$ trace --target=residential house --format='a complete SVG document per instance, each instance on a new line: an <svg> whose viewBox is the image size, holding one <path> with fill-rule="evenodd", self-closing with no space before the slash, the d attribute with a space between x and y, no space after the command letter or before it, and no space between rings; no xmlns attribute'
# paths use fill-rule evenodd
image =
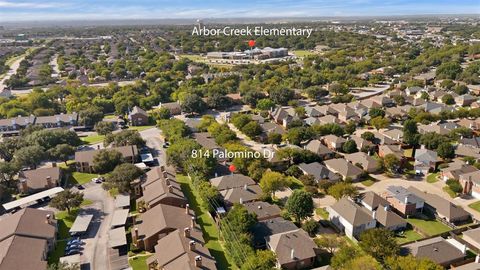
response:
<svg viewBox="0 0 480 270"><path fill-rule="evenodd" d="M478 249L480 249L480 228L476 228L474 229L470 229L466 231L463 232L463 240L464 240L471 245Z"/></svg>
<svg viewBox="0 0 480 270"><path fill-rule="evenodd" d="M5 215L0 221L0 254L0 269L5 270L47 269L47 254L53 250L56 243L57 223L54 217L53 212L31 208L25 208L11 215Z"/></svg>
<svg viewBox="0 0 480 270"><path fill-rule="evenodd" d="M35 125L40 125L44 127L45 128L51 128L70 127L77 126L79 117L77 113L73 112L75 113L67 114L63 114L63 113L51 116L39 116L35 118Z"/></svg>
<svg viewBox="0 0 480 270"><path fill-rule="evenodd" d="M401 251L402 254L410 254L417 258L422 259L428 259L444 267L449 267L451 264L462 261L466 255L465 250L461 250L458 245L452 243L453 239L447 240L439 236L440 237L429 238L431 239L422 240L409 244L402 246Z"/></svg>
<svg viewBox="0 0 480 270"><path fill-rule="evenodd" d="M405 157L404 154L404 152L400 145L380 145L379 147L379 151L378 155L383 158L384 157L389 154L393 154L394 155L401 161L403 161Z"/></svg>
<svg viewBox="0 0 480 270"><path fill-rule="evenodd" d="M267 247L277 255L277 267L283 269L301 269L313 266L316 261L318 247L304 230L299 229L293 231L285 232L276 234L266 237Z"/></svg>
<svg viewBox="0 0 480 270"><path fill-rule="evenodd" d="M460 138L459 143L465 146L467 146L475 148L480 148L480 137L473 136L475 137L471 138Z"/></svg>
<svg viewBox="0 0 480 270"><path fill-rule="evenodd" d="M353 135L351 135L349 139L355 141L356 144L358 149L361 150L365 148L367 149L371 149L376 145L370 141L368 141L364 139L359 136Z"/></svg>
<svg viewBox="0 0 480 270"><path fill-rule="evenodd" d="M414 193L401 186L389 186L386 190L381 196L386 199L395 210L403 216L406 217L411 216L423 211L425 200Z"/></svg>
<svg viewBox="0 0 480 270"><path fill-rule="evenodd" d="M390 210L390 206L388 205L382 205L378 207L377 208L377 209L372 211L372 217L376 219L377 223L377 226L385 228L391 231L397 231L406 229L407 225L407 221L394 212Z"/></svg>
<svg viewBox="0 0 480 270"><path fill-rule="evenodd" d="M137 199L137 205L141 202L145 202L145 208L149 209L159 204L165 204L173 206L181 207L181 208L185 207L188 202L183 193L180 184L176 182L174 178L170 177L165 177L167 173L163 173L159 167L155 167L148 171L145 176L146 180L141 186L143 196Z"/></svg>
<svg viewBox="0 0 480 270"><path fill-rule="evenodd" d="M0 119L0 132L3 133L11 133L16 134L20 130L30 125L33 125L35 121L35 116L31 115L32 116L19 116L14 118L4 119Z"/></svg>
<svg viewBox="0 0 480 270"><path fill-rule="evenodd" d="M324 160L325 165L329 170L342 176L345 181L348 178L352 180L353 181L359 180L363 175L364 174L363 170L357 167L351 163L342 158L338 158L340 159L333 159L325 161Z"/></svg>
<svg viewBox="0 0 480 270"><path fill-rule="evenodd" d="M402 143L403 139L403 131L399 129L388 129L384 130L381 130L380 133L386 137L396 142L397 143Z"/></svg>
<svg viewBox="0 0 480 270"><path fill-rule="evenodd" d="M80 151L75 152L75 160L76 170L79 172L83 172L94 173L94 158L99 152L103 150L97 149L98 150ZM124 161L128 163L135 163L138 158L138 151L137 146L133 145L131 146L127 146L108 148L105 150L114 150L120 152Z"/></svg>
<svg viewBox="0 0 480 270"><path fill-rule="evenodd" d="M355 152L357 153L347 154L343 157L351 163L369 173L373 173L379 170L380 169L380 165L378 161L374 158L363 152Z"/></svg>
<svg viewBox="0 0 480 270"><path fill-rule="evenodd" d="M149 118L147 112L135 105L128 115L128 118L132 126L138 126L147 125L149 122Z"/></svg>
<svg viewBox="0 0 480 270"><path fill-rule="evenodd" d="M425 176L430 170L434 171L436 167L436 163L438 162L438 157L436 152L423 147L420 149L415 150L415 157L414 170L418 173L422 172Z"/></svg>
<svg viewBox="0 0 480 270"><path fill-rule="evenodd" d="M60 184L63 176L62 170L59 167L55 166L50 168L40 168L33 170L20 171L18 177L19 181L18 186L19 192L26 194L30 194L35 193L55 187Z"/></svg>
<svg viewBox="0 0 480 270"><path fill-rule="evenodd" d="M253 238L254 246L260 249L266 247L266 237L276 234L293 231L299 228L292 222L281 217L276 217L271 219L265 220L261 220L256 223L252 229Z"/></svg>
<svg viewBox="0 0 480 270"><path fill-rule="evenodd" d="M477 199L480 199L480 170L476 170L471 172L460 175L459 180L459 181L463 188L463 193L471 196Z"/></svg>
<svg viewBox="0 0 480 270"><path fill-rule="evenodd" d="M376 193L372 191L369 191L362 194L360 194L359 198L360 204L370 211L373 211L379 207L390 205L390 204L387 200Z"/></svg>
<svg viewBox="0 0 480 270"><path fill-rule="evenodd" d="M449 162L449 166L445 168L440 169L440 178L444 181L451 179L459 180L461 175L466 174L477 171L478 169L471 165L466 164L461 161L458 161L450 163Z"/></svg>
<svg viewBox="0 0 480 270"><path fill-rule="evenodd" d="M438 195L425 192L423 192L412 186L407 189L425 201L425 209L429 210L439 218L443 219L449 223L456 224L467 221L471 219L471 215L461 207L454 204Z"/></svg>
<svg viewBox="0 0 480 270"><path fill-rule="evenodd" d="M148 258L147 259L146 263L150 269L154 270L169 269L183 269L187 270L202 269L208 270L217 269L215 259L210 253L209 249L205 245L201 229L197 227L187 227L182 230L178 229L159 239L155 246L153 255Z"/></svg>
<svg viewBox="0 0 480 270"><path fill-rule="evenodd" d="M376 220L370 215L366 209L361 207L350 200L344 197L331 206L326 208L329 214L329 219L339 230L344 231L346 235L350 238L358 238L363 231L377 227L376 226Z"/></svg>
<svg viewBox="0 0 480 270"><path fill-rule="evenodd" d="M194 213L188 206L185 208L162 204L158 204L141 215L137 220L136 224L132 229L132 243L140 249L152 252L159 239L164 237L175 230L183 230L186 228L190 228L195 227L199 229L197 222L196 224Z"/></svg>
<svg viewBox="0 0 480 270"><path fill-rule="evenodd" d="M281 210L277 205L262 201L255 201L251 202L248 202L244 204L245 207L249 213L255 214L258 221L268 220L271 219L276 218L281 216Z"/></svg>
<svg viewBox="0 0 480 270"><path fill-rule="evenodd" d="M302 170L302 172L306 175L310 175L314 176L315 180L317 183L321 180L328 180L334 182L336 182L342 179L340 175L335 173L331 171L326 167L318 162L314 162L310 163L302 163L297 166Z"/></svg>
<svg viewBox="0 0 480 270"><path fill-rule="evenodd" d="M458 157L472 157L476 159L476 160L480 160L480 148L468 146L466 145L460 144L456 147L455 151L455 155Z"/></svg>
<svg viewBox="0 0 480 270"><path fill-rule="evenodd" d="M314 124L324 125L327 124L332 124L332 123L336 124L340 124L342 123L337 116L331 115L324 115L326 116L318 117L316 122Z"/></svg>
<svg viewBox="0 0 480 270"><path fill-rule="evenodd" d="M182 112L181 106L179 102L172 102L168 103L160 103L157 108L165 108L169 110L171 115L180 115Z"/></svg>
<svg viewBox="0 0 480 270"><path fill-rule="evenodd" d="M335 135L327 135L322 138L323 143L330 149L336 151L342 149L343 146L346 141L344 138L339 137Z"/></svg>
<svg viewBox="0 0 480 270"><path fill-rule="evenodd" d="M276 107L275 109L270 111L270 117L278 124L284 126L282 127L287 127L289 123L296 119L298 119L298 117L296 116L294 111L288 110L291 108L281 107Z"/></svg>
<svg viewBox="0 0 480 270"><path fill-rule="evenodd" d="M455 103L459 106L470 106L470 105L478 100L478 98L469 94L466 94L462 95L455 97Z"/></svg>
<svg viewBox="0 0 480 270"><path fill-rule="evenodd" d="M194 133L193 136L196 142L198 142L201 146L210 151L210 155L214 155L217 157L217 161L222 162L227 160L227 158L218 154L225 151L225 149L217 144L212 136L207 132L201 132L199 133Z"/></svg>
<svg viewBox="0 0 480 270"><path fill-rule="evenodd" d="M233 205L235 203L245 203L258 200L261 196L262 192L261 188L257 185L255 181L249 177L241 174L231 174L210 179L210 183L219 190L220 194L222 195L227 206Z"/></svg>
<svg viewBox="0 0 480 270"><path fill-rule="evenodd" d="M280 125L277 124L273 122L267 122L260 124L260 125L262 129L265 134L274 133L282 135L286 133L285 129Z"/></svg>
<svg viewBox="0 0 480 270"><path fill-rule="evenodd" d="M423 90L423 88L416 86L412 86L414 87L408 87L405 89L405 93L408 95L415 95L419 92Z"/></svg>
<svg viewBox="0 0 480 270"><path fill-rule="evenodd" d="M330 159L334 157L335 156L335 152L332 151L321 143L319 140L311 140L308 144L304 146L304 149L308 150L316 154L322 158L322 160Z"/></svg>

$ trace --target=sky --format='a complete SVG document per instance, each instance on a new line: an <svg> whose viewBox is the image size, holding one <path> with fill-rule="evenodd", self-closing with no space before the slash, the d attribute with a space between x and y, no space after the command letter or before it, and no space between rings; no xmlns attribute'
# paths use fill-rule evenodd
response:
<svg viewBox="0 0 480 270"><path fill-rule="evenodd" d="M480 14L480 0L345 0L244 0L238 1L216 0L137 0L133 1L121 0L0 0L0 21L25 21L78 20L138 19L169 19L182 18L195 19L199 18L286 17L350 16L377 16L400 15L447 14Z"/></svg>

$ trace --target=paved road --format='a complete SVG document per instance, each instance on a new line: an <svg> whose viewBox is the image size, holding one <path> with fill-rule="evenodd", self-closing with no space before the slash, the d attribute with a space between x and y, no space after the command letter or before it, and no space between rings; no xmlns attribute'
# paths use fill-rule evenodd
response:
<svg viewBox="0 0 480 270"><path fill-rule="evenodd" d="M7 73L0 81L0 92L2 92L6 87L5 83L12 75L16 73L17 69L19 68L20 62L24 60L27 54L24 54L24 55L17 59L10 65L10 69Z"/></svg>
<svg viewBox="0 0 480 270"><path fill-rule="evenodd" d="M164 142L161 135L161 131L157 128L155 127L153 128L141 131L140 134L142 137L146 142L147 147L148 147L153 150L152 151L153 156L158 160L160 166L166 164L166 155L164 150L162 146Z"/></svg>

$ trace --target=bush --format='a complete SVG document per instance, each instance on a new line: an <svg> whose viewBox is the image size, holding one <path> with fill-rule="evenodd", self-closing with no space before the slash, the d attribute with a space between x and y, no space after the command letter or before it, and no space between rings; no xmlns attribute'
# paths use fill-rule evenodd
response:
<svg viewBox="0 0 480 270"><path fill-rule="evenodd" d="M446 181L446 183L451 190L456 193L461 193L463 190L462 185L456 180L454 179L450 179Z"/></svg>
<svg viewBox="0 0 480 270"><path fill-rule="evenodd" d="M308 219L310 220L305 221L302 226L302 229L306 231L311 237L314 237L316 233L319 223L313 219Z"/></svg>

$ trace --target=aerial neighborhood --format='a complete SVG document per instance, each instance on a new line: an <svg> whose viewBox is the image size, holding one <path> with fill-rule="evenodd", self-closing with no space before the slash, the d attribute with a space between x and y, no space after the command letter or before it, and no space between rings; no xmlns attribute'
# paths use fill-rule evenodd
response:
<svg viewBox="0 0 480 270"><path fill-rule="evenodd" d="M0 270L146 269L153 270L182 269L399 269L448 269L467 270L480 269L480 31L478 17L446 17L418 19L304 22L314 29L311 37L270 37L247 43L244 37L196 37L189 34L190 25L149 25L40 28L0 28Z"/></svg>

